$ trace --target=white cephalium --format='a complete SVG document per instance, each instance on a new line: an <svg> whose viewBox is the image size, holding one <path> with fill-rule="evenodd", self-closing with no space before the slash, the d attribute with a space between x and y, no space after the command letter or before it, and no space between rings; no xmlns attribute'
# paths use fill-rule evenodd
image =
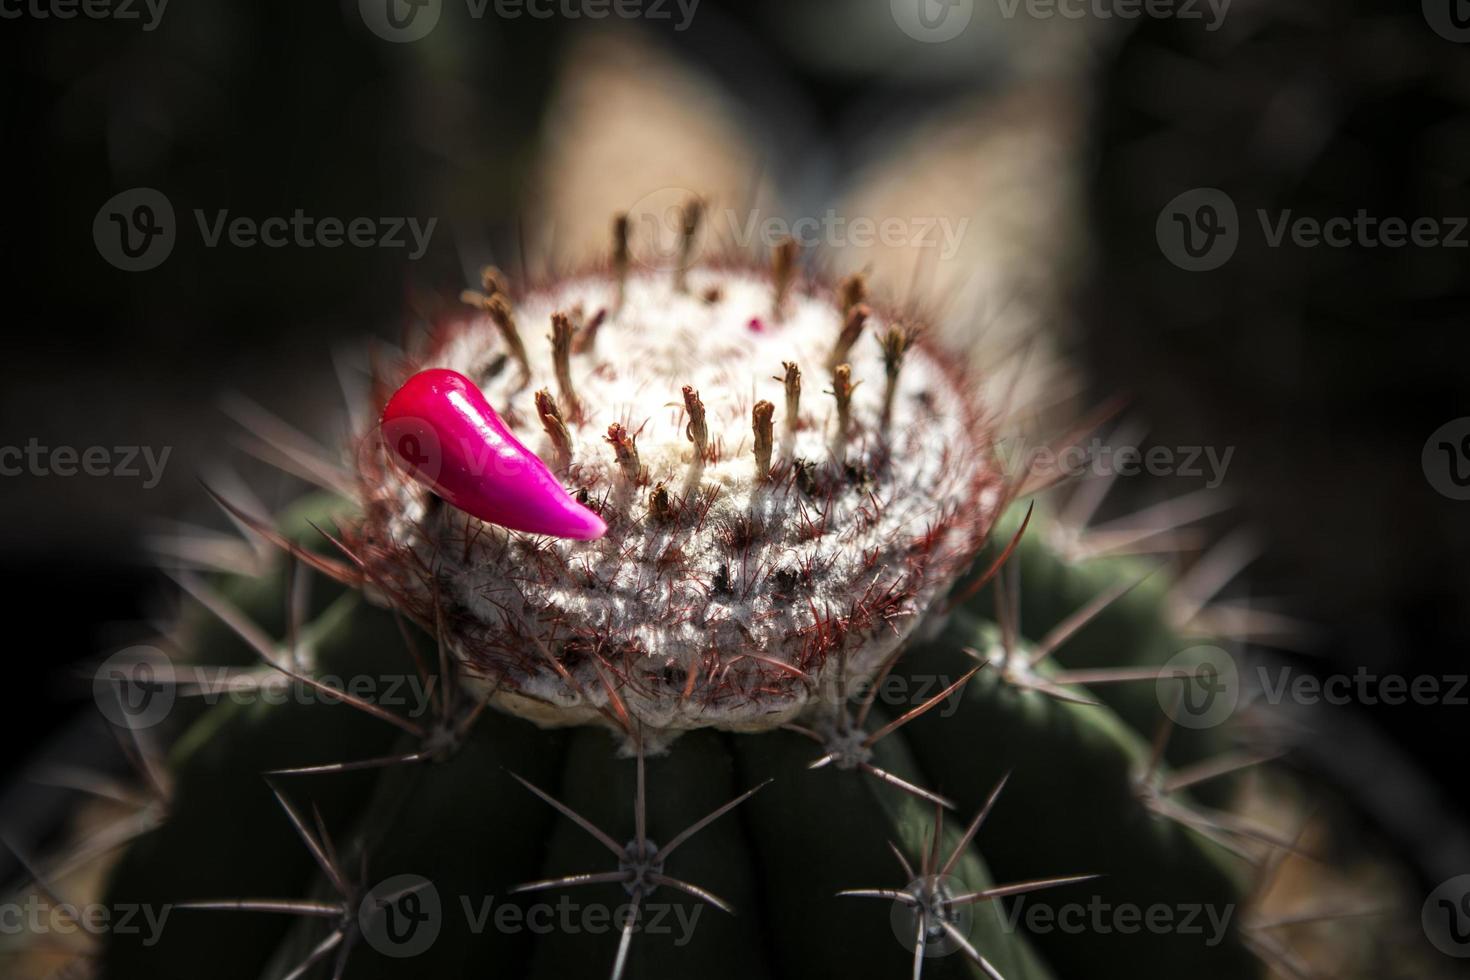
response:
<svg viewBox="0 0 1470 980"><path fill-rule="evenodd" d="M602 717L626 728L640 721L653 746L680 730L704 726L761 731L838 700L902 644L973 554L998 509L1002 492L990 432L959 363L916 336L919 321L853 303L851 292L802 283L782 291L771 274L740 266L701 266L680 275L648 270L581 275L515 297L491 279L492 300L442 333L411 369L450 368L476 381L503 420L610 526L607 536L587 543L510 532L456 511L386 463L382 444L367 438L361 462L367 519L355 535L381 586L425 621L437 614L453 651L503 707L544 724L577 724ZM554 399L569 439L560 441L538 413L535 394L544 388ZM849 346L838 341L855 316L863 328ZM572 343L551 340L558 313Z"/></svg>

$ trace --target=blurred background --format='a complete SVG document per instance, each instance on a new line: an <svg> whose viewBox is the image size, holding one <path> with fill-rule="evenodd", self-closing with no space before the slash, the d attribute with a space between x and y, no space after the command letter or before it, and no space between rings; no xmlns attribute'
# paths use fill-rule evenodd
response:
<svg viewBox="0 0 1470 980"><path fill-rule="evenodd" d="M1433 677L1458 695L1433 704L1341 703L1305 713L1291 763L1323 781L1429 887L1470 869L1470 780L1465 779L1470 660L1470 490L1470 420L1464 337L1470 318L1470 28L1459 0L1184 0L1132 18L1097 0L651 0L610 4L480 0L115 4L100 18L49 0L0 5L5 159L5 377L0 389L0 446L37 450L0 459L0 585L11 624L7 673L16 690L43 692L0 715L11 773L90 707L89 687L68 672L138 638L169 607L145 547L181 520L221 526L198 482L239 479L269 507L297 486L242 451L239 395L328 444L343 431L343 385L370 337L392 341L452 301L485 261L534 277L602 250L611 213L704 194L738 239L745 217L902 219L905 240L862 244L855 233L827 232L806 257L817 268L869 268L881 289L926 299L981 368L1019 355L1034 359L1038 419L1128 396L1119 426L1143 446L1214 448L1223 470L1119 478L1103 515L1185 496L1232 508L1198 525L1205 541L1251 542L1227 554L1252 561L1228 593L1260 613L1243 627L1304 674ZM247 246L214 229L300 212L308 219L370 220L366 244ZM1357 216L1433 220L1439 240L1393 245L1360 230L1335 245L1272 229ZM100 475L63 476L62 446L93 454ZM149 247L122 254L118 220Z"/></svg>

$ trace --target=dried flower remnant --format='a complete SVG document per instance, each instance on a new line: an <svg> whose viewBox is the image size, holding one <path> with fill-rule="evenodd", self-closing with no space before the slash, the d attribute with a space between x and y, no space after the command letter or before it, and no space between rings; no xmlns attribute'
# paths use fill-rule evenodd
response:
<svg viewBox="0 0 1470 980"><path fill-rule="evenodd" d="M482 267L481 274L482 289L487 297L499 294L509 297L509 285L504 273L497 267L492 264Z"/></svg>
<svg viewBox="0 0 1470 980"><path fill-rule="evenodd" d="M845 312L842 328L826 363L829 369L834 369L849 359L850 352L860 337L871 311L865 304L856 304Z"/></svg>
<svg viewBox="0 0 1470 980"><path fill-rule="evenodd" d="M687 291L686 281L688 268L695 260L695 248L704 209L703 202L696 198L688 202L681 212L681 230L678 258L674 273L675 277L674 288L679 292Z"/></svg>
<svg viewBox="0 0 1470 980"><path fill-rule="evenodd" d="M654 521L660 524L668 524L674 519L674 511L669 492L665 483L659 482L650 493L649 504L650 515Z"/></svg>
<svg viewBox="0 0 1470 980"><path fill-rule="evenodd" d="M463 303L484 310L492 296L500 294L508 295L509 287L506 278L499 268L488 264L481 271L481 291L467 289L461 292L460 298Z"/></svg>
<svg viewBox="0 0 1470 980"><path fill-rule="evenodd" d="M766 481L770 475L774 428L773 424L774 406L771 402L762 400L754 405L752 416L752 422L754 438L754 453L756 465L756 479L761 482Z"/></svg>
<svg viewBox="0 0 1470 980"><path fill-rule="evenodd" d="M795 275L799 244L794 239L788 238L778 243L773 250L772 259L772 318L778 322L784 319L788 294Z"/></svg>
<svg viewBox="0 0 1470 980"><path fill-rule="evenodd" d="M560 411L549 391L543 388L536 391L534 398L538 416L552 445L556 471L564 473L570 465L572 452L570 435Z"/></svg>
<svg viewBox="0 0 1470 980"><path fill-rule="evenodd" d="M885 372L885 382L880 423L881 428L886 431L890 427L894 400L897 391L899 375L905 355L913 341L913 333L905 327L896 325L889 328L881 338Z"/></svg>
<svg viewBox="0 0 1470 980"><path fill-rule="evenodd" d="M595 350L598 331L606 320L608 312L606 308L600 308L592 317L583 324L579 325L574 338L572 349L573 354L582 354L591 352Z"/></svg>
<svg viewBox="0 0 1470 980"><path fill-rule="evenodd" d="M612 449L622 475L630 484L637 484L642 480L643 470L634 438L622 424L614 423L608 427L606 439Z"/></svg>
<svg viewBox="0 0 1470 980"><path fill-rule="evenodd" d="M838 288L838 303L842 321L845 323L851 310L857 305L864 302L867 298L867 287L865 277L860 273L852 273L841 281Z"/></svg>
<svg viewBox="0 0 1470 980"><path fill-rule="evenodd" d="M485 304L485 310L499 331L507 349L520 368L524 379L530 376L530 363L524 344L520 335L511 303L501 291L489 297Z"/></svg>
<svg viewBox="0 0 1470 980"><path fill-rule="evenodd" d="M801 372L799 366L793 362L785 361L783 365L784 374L778 379L783 382L785 412L783 423L783 452L788 454L794 445L799 424L801 385Z"/></svg>
<svg viewBox="0 0 1470 980"><path fill-rule="evenodd" d="M613 245L612 264L613 274L616 284L614 309L620 311L624 305L630 262L629 217L625 212L615 216L613 223Z"/></svg>
<svg viewBox="0 0 1470 980"><path fill-rule="evenodd" d="M570 319L564 312L552 313L552 332L549 338L551 343L554 368L559 393L569 415L574 418L579 418L582 413L581 406L573 386L570 361L574 334L574 329Z"/></svg>
<svg viewBox="0 0 1470 980"><path fill-rule="evenodd" d="M693 387L685 385L682 390L683 399L688 418L686 429L687 439L693 444L695 464L699 464L704 460L708 445L708 432L705 409L699 394Z"/></svg>
<svg viewBox="0 0 1470 980"><path fill-rule="evenodd" d="M844 459L851 426L852 406L852 396L859 382L853 382L851 364L838 364L833 372L833 386L830 393L835 397L837 418L836 429L834 436L834 456Z"/></svg>

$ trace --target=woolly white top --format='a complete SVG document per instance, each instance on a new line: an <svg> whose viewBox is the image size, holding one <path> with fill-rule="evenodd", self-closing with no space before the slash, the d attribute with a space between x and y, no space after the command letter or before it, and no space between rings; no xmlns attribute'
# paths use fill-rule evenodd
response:
<svg viewBox="0 0 1470 980"><path fill-rule="evenodd" d="M600 541L580 542L506 532L439 505L418 485L399 478L388 536L436 566L442 595L462 611L450 639L459 656L494 688L501 705L546 724L581 723L612 711L613 694L647 728L669 732L708 725L741 730L766 728L791 719L814 701L827 704L878 669L956 572L998 504L985 440L957 374L924 345L912 346L903 361L887 433L879 430L886 382L881 336L891 326L875 311L848 356L855 388L848 437L840 440L829 362L842 322L831 297L792 289L776 318L770 277L746 271L692 269L682 292L665 272L630 274L620 310L615 281L598 275L573 279L519 299L513 310L532 370L527 384L490 319L478 314L421 367L446 367L470 376L521 440L550 464L555 454L536 414L532 393L542 386L555 393L575 444L565 483L602 513L611 530ZM587 316L609 310L591 350L571 356L571 381L584 412L579 422L557 384L549 333L552 313L579 309ZM775 404L773 474L757 482L751 407L762 398ZM615 421L633 434L646 477L637 487L627 480L604 436ZM713 460L695 461L681 389L693 385L703 400ZM795 432L788 431L782 375L785 360L801 367L803 384ZM665 483L678 517L661 523L650 512L650 488ZM552 656L565 665L573 684L550 665Z"/></svg>

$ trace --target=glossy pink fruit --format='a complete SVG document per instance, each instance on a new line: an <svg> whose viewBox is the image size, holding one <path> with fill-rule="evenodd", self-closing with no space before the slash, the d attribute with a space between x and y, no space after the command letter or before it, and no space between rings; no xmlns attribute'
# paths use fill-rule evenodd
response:
<svg viewBox="0 0 1470 980"><path fill-rule="evenodd" d="M432 369L414 374L390 399L382 415L380 429L394 459L417 481L426 485L453 506L480 519L514 530L580 540L600 538L608 528L599 516L573 499L546 465L509 431L477 386L468 378L452 370Z"/></svg>

